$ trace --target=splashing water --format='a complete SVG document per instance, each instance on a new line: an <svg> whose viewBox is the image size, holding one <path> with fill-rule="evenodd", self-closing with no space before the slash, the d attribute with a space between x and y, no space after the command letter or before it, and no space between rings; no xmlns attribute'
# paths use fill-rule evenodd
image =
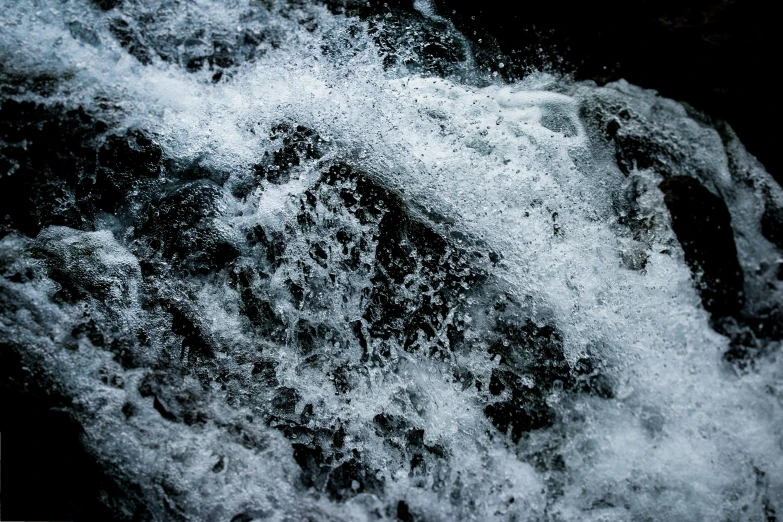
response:
<svg viewBox="0 0 783 522"><path fill-rule="evenodd" d="M694 110L621 81L601 87L541 73L506 82L477 62L467 41L425 2L409 13L382 8L343 12L318 5L247 1L61 2L37 0L1 8L3 204L31 202L4 217L1 243L2 349L16 354L47 393L72 400L72 414L85 429L85 445L114 481L106 500L120 519L135 520L774 520L783 507L781 244L783 192L724 124L714 124Z"/></svg>

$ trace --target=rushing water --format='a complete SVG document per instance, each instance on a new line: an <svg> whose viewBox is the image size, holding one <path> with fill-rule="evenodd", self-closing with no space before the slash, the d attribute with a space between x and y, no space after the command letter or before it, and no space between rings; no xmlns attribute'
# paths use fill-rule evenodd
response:
<svg viewBox="0 0 783 522"><path fill-rule="evenodd" d="M25 370L24 379L69 404L68 409L85 430L84 445L111 478L104 500L121 520L602 520L772 520L783 511L783 375L779 352L783 326L783 192L726 126L655 93L621 82L600 87L538 72L509 82L500 62L476 58L476 51L426 2L415 2L416 10L235 0L79 1L34 0L0 7L0 150L3 227L0 243L0 343Z"/></svg>

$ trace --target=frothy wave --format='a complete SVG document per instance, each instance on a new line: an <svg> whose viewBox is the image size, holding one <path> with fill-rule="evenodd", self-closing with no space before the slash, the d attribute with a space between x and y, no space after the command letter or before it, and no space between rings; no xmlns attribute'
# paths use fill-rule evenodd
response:
<svg viewBox="0 0 783 522"><path fill-rule="evenodd" d="M781 247L770 227L783 206L783 193L725 125L714 125L694 110L621 81L601 87L541 73L508 83L476 63L465 40L427 4L405 15L392 9L341 14L320 5L268 2L52 2L40 0L4 6L0 26L3 129L0 135L6 195L32 201L27 209L5 217L2 243L2 349L15 351L55 393L71 399L90 453L113 474L108 504L127 520L630 520L757 520L783 509L781 374Z"/></svg>

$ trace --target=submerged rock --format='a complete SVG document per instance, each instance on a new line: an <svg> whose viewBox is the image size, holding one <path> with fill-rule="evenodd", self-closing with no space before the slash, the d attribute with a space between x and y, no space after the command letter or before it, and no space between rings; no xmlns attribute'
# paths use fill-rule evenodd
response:
<svg viewBox="0 0 783 522"><path fill-rule="evenodd" d="M36 14L16 11L38 57L22 56L0 86L0 219L0 338L3 388L20 401L61 413L67 421L44 417L83 447L76 464L92 471L84 495L74 497L86 515L118 520L588 520L757 520L782 510L780 348L783 292L779 222L783 193L727 128L680 104L622 82L601 87L538 74L511 84L484 74L494 43L479 51L428 3L241 3L85 2ZM39 61L57 74L45 90L7 78L40 78ZM6 25L0 41L4 57L21 29Z"/></svg>
<svg viewBox="0 0 783 522"><path fill-rule="evenodd" d="M672 227L684 252L685 258L699 284L700 293L705 309L718 318L728 315L737 315L743 304L743 274L737 258L729 212L724 202L692 178L672 177L664 181L660 187L664 195L664 199L672 217Z"/></svg>

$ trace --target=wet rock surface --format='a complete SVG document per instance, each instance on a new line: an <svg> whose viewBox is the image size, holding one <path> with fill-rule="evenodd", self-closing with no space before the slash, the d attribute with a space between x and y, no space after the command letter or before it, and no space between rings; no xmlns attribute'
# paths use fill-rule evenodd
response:
<svg viewBox="0 0 783 522"><path fill-rule="evenodd" d="M664 200L672 217L672 227L682 247L686 260L695 276L700 279L701 289L700 294L706 310L718 318L728 315L736 315L743 305L743 275L737 259L729 213L723 201L691 178L673 177L664 181L660 187L664 195Z"/></svg>
<svg viewBox="0 0 783 522"><path fill-rule="evenodd" d="M730 128L684 106L620 81L603 88L546 77L510 86L482 69L498 57L456 20L440 16L443 6L330 2L322 6L247 2L236 8L104 0L85 3L96 35L66 25L77 48L107 49L107 60L142 76L141 86L124 85L114 100L71 95L64 72L47 93L3 74L0 86L0 299L2 386L15 403L3 414L6 444L22 444L26 434L48 429L62 432L53 451L35 456L35 466L86 469L84 489L66 487L52 496L58 517L127 521L262 520L641 519L707 517L774 520L781 507L779 451L774 449L781 391L776 381L783 320L781 189L745 151ZM387 84L350 99L358 106L321 118L325 99L301 70L292 94L258 71L289 68L297 50L310 69L336 67L323 81L325 92L367 66ZM45 507L9 503L5 513L49 517ZM377 102L415 113L411 121L389 112L365 115ZM24 430L13 430L28 404L36 421ZM750 433L727 430L721 416L751 425ZM698 455L693 476L668 455L683 459ZM164 87L166 82L180 82L183 105ZM343 117L377 125L366 129L335 122ZM28 454L49 440L40 434L26 445ZM258 95L281 100L254 110ZM207 110L187 92L208 93Z"/></svg>

